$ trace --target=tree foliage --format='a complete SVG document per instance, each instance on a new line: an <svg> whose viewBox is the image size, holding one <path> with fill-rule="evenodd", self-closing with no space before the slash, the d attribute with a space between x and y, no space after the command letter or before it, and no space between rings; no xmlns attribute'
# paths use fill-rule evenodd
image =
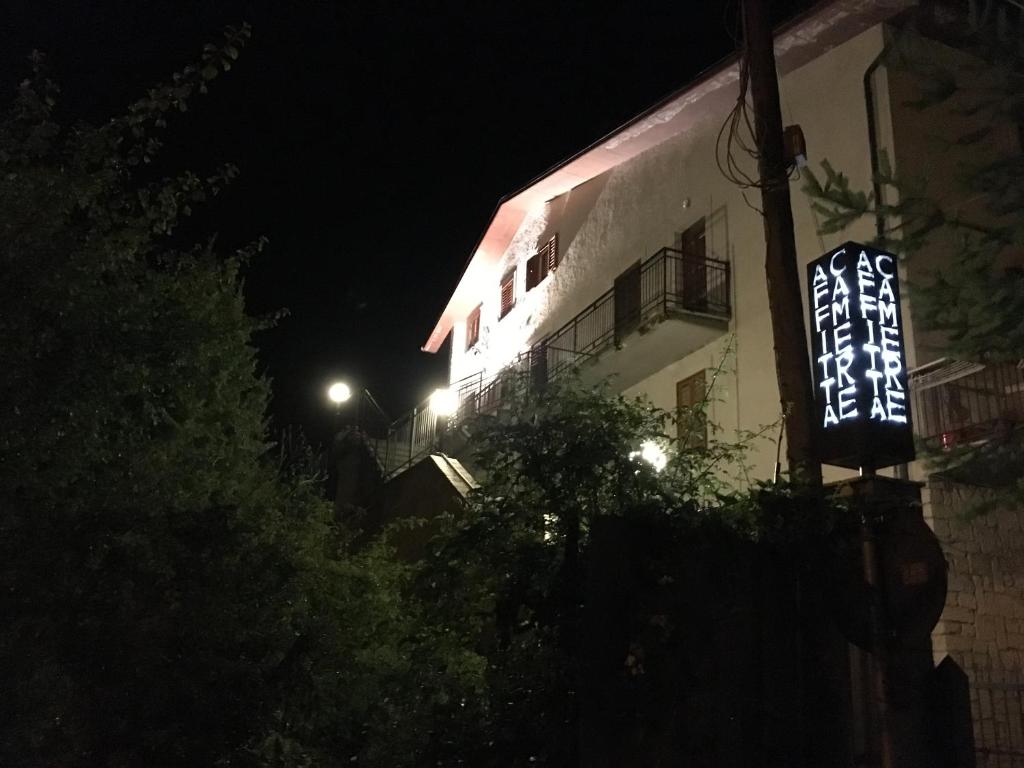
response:
<svg viewBox="0 0 1024 768"><path fill-rule="evenodd" d="M669 651L689 629L677 602L687 593L680 586L696 552L767 539L777 544L806 523L786 489L740 487L741 477L724 471L742 466L753 434L734 444L718 441L713 426L706 447L681 449L674 425L705 424L707 402L672 415L647 403L569 380L552 383L543 391L503 388L503 407L497 414L480 417L472 427L475 466L482 468L481 487L469 497L465 511L451 518L433 540L417 577L417 600L429 606L439 634L451 635L480 658L485 672L483 685L465 698L439 732L460 734L430 754L431 764L489 766L573 765L579 758L580 705L586 696L587 621L593 621L593 588L587 585L608 563L596 561L595 532L607 520L622 521L626 528L652 532L658 547L645 552L644 618L637 627L621 627L623 634L635 633L635 647L653 669L651 678L628 677L630 694L620 702L623 717L649 723L667 716L652 703L651 686L666 685L655 659L672 657ZM660 472L641 456L642 447L653 443L662 446L669 460ZM820 543L826 517L817 505L815 524L804 526L805 534Z"/></svg>
<svg viewBox="0 0 1024 768"><path fill-rule="evenodd" d="M151 168L171 119L237 58L250 30L229 28L221 45L205 47L200 59L102 125L63 125L55 115L58 93L39 56L0 123L0 263L0 332L5 340L0 377L0 678L0 763L9 765L121 766L242 765L402 765L404 760L376 759L382 744L407 747L423 730L397 731L396 710L431 711L421 701L444 686L430 684L433 644L413 644L415 611L402 601L407 572L382 545L355 548L351 534L335 522L314 478L274 461L265 423L269 383L258 373L252 337L262 324L245 315L239 274L262 243L224 257L209 244L182 249L169 237L193 208L221 191L237 172L229 165L202 175L189 171L158 179Z"/></svg>

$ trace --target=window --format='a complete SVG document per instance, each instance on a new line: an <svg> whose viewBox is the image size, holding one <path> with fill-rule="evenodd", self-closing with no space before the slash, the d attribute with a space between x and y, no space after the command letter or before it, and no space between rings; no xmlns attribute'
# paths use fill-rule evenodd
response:
<svg viewBox="0 0 1024 768"><path fill-rule="evenodd" d="M677 433L680 450L702 450L707 448L707 430L706 403L707 391L705 369L676 383Z"/></svg>
<svg viewBox="0 0 1024 768"><path fill-rule="evenodd" d="M559 259L558 246L558 237L557 232L536 254L527 261L526 290L528 291L537 286L551 272L557 268Z"/></svg>
<svg viewBox="0 0 1024 768"><path fill-rule="evenodd" d="M613 290L614 320L615 340L619 344L627 335L639 327L641 321L642 299L642 281L641 262L637 261L615 279Z"/></svg>
<svg viewBox="0 0 1024 768"><path fill-rule="evenodd" d="M678 262L677 279L677 291L681 296L683 307L695 311L706 311L708 300L708 275L706 253L705 221L703 217L681 234L680 239L681 258Z"/></svg>
<svg viewBox="0 0 1024 768"><path fill-rule="evenodd" d="M479 340L481 306L477 306L470 314L467 319L466 326L466 340L465 349L468 350L474 346Z"/></svg>
<svg viewBox="0 0 1024 768"><path fill-rule="evenodd" d="M500 285L500 306L499 319L504 317L515 306L515 270L513 267L503 278Z"/></svg>
<svg viewBox="0 0 1024 768"><path fill-rule="evenodd" d="M532 290L543 279L540 275L540 254L538 253L527 260L526 271L526 291Z"/></svg>

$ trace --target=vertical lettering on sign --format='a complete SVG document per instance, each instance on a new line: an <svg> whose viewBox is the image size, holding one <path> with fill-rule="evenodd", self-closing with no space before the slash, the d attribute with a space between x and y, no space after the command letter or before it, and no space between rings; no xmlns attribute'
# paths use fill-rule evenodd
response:
<svg viewBox="0 0 1024 768"><path fill-rule="evenodd" d="M836 434L828 447L849 466L875 440L900 440L898 447L886 456L912 457L912 442L908 431L899 431L898 425L908 425L905 360L899 308L899 281L896 260L890 255L852 242L812 262L808 270L812 335L814 351L813 367L818 404L819 423L826 435ZM862 426L879 425L880 432L862 432ZM870 456L860 456L869 462Z"/></svg>
<svg viewBox="0 0 1024 768"><path fill-rule="evenodd" d="M828 343L829 329L826 325L831 326L830 313L830 297L829 281L821 264L817 264L812 282L813 308L815 330L820 338L820 348L817 362L821 371L817 385L824 393L824 426L840 423L833 405L832 390L836 381L831 373L833 356ZM832 258L833 264L842 251L838 251Z"/></svg>
<svg viewBox="0 0 1024 768"><path fill-rule="evenodd" d="M899 307L898 269L894 256L852 242L812 262L808 270L814 373L818 421L824 432L823 460L847 466L879 466L878 462L898 463L914 457L907 405L905 354Z"/></svg>

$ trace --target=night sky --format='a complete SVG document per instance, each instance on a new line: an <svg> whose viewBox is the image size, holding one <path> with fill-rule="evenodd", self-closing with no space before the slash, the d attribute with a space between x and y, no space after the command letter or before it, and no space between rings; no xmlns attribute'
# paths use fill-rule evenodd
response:
<svg viewBox="0 0 1024 768"><path fill-rule="evenodd" d="M4 102L27 72L26 56L33 47L45 51L62 90L65 117L102 121L174 71L193 61L205 42L218 42L223 26L249 21L254 36L231 72L218 78L167 130L166 168L204 172L227 160L239 166L242 175L226 194L188 223L183 235L202 241L215 232L224 251L265 234L271 245L247 273L248 306L257 315L286 307L289 317L257 339L262 363L275 383L273 414L277 424L300 423L315 442L326 438L332 424L322 391L330 378L340 376L369 389L393 416L414 405L445 379L447 346L436 356L420 351L500 197L606 134L735 49L737 2L381 2L300 1L250 2L8 0L0 18L0 68ZM782 21L808 2L774 0L774 15Z"/></svg>

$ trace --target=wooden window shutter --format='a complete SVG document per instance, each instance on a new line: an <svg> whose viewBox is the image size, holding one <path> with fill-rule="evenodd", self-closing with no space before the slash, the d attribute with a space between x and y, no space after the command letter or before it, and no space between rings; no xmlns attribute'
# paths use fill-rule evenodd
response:
<svg viewBox="0 0 1024 768"><path fill-rule="evenodd" d="M706 253L705 218L702 217L681 234L682 257L677 263L676 292L681 295L683 307L695 311L706 311L708 302L708 275Z"/></svg>
<svg viewBox="0 0 1024 768"><path fill-rule="evenodd" d="M701 260L706 259L706 219L702 217L685 230L681 235L681 249L684 255L691 258Z"/></svg>
<svg viewBox="0 0 1024 768"><path fill-rule="evenodd" d="M539 253L528 259L526 269L526 290L528 291L538 285L542 278L541 271L541 258L542 254Z"/></svg>
<svg viewBox="0 0 1024 768"><path fill-rule="evenodd" d="M527 292L544 280L546 276L558 266L558 237L556 233L538 252L527 261L526 286Z"/></svg>
<svg viewBox="0 0 1024 768"><path fill-rule="evenodd" d="M480 322L481 310L481 306L477 306L477 308L472 311L467 319L466 332L466 350L468 350L476 344L479 339Z"/></svg>
<svg viewBox="0 0 1024 768"><path fill-rule="evenodd" d="M558 235L556 232L548 242L546 246L545 273L552 272L557 268L559 261Z"/></svg>
<svg viewBox="0 0 1024 768"><path fill-rule="evenodd" d="M515 303L515 270L513 269L502 279L500 290L500 317L504 317L513 307Z"/></svg>
<svg viewBox="0 0 1024 768"><path fill-rule="evenodd" d="M680 444L680 450L702 450L707 448L707 424L705 399L707 394L705 369L679 382L676 386L677 426L677 434Z"/></svg>

